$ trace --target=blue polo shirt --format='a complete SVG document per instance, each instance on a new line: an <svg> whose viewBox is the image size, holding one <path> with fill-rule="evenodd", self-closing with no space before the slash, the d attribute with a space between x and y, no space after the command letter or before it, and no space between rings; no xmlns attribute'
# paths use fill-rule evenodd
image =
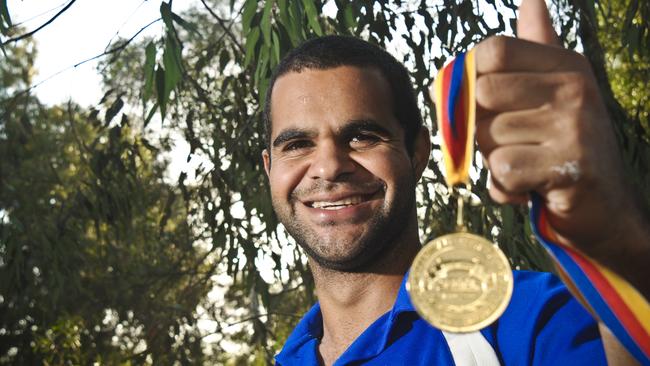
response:
<svg viewBox="0 0 650 366"><path fill-rule="evenodd" d="M548 273L521 271L514 271L514 289L511 301L503 315L494 324L480 331L494 351L502 365L607 365L597 323L570 294L558 278ZM393 308L370 325L350 346L334 364L338 365L454 365L451 352L441 331L431 326L416 313L405 287L406 275ZM312 307L295 328L276 358L276 365L318 365L317 347L323 333L322 315L318 303Z"/></svg>

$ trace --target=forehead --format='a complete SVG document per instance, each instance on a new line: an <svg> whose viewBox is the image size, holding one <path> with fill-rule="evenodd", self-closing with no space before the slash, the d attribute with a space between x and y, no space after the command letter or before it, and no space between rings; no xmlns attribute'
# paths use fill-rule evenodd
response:
<svg viewBox="0 0 650 366"><path fill-rule="evenodd" d="M394 118L392 97L389 84L379 70L373 67L363 68L352 66L341 66L334 68L322 70L316 69L307 69L300 72L290 72L278 78L272 90L271 105L272 136L276 135L278 131L286 127L315 127L341 124L348 120L361 119L371 119L383 124L397 124Z"/></svg>

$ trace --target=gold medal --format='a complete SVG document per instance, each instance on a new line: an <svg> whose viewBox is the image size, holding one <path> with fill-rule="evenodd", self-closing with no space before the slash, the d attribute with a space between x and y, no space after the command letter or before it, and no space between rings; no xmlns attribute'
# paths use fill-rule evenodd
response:
<svg viewBox="0 0 650 366"><path fill-rule="evenodd" d="M446 179L451 191L458 194L457 232L439 237L426 244L420 251L412 264L406 286L415 309L426 320L439 329L450 332L471 332L484 328L499 318L509 303L513 289L513 275L507 258L499 248L482 237L468 233L463 222L463 196L454 189L459 185L470 186L469 170L473 155L475 120L475 69L473 51L460 55L453 61L440 70L432 89L433 98L436 103L438 125L442 139L443 160L445 164Z"/></svg>
<svg viewBox="0 0 650 366"><path fill-rule="evenodd" d="M481 329L495 321L503 313L509 302L513 288L513 277L507 258L497 247L482 237L464 232L458 232L434 239L423 247L416 257L412 265L407 283L407 287L414 307L423 318L437 328L451 332L471 332Z"/></svg>

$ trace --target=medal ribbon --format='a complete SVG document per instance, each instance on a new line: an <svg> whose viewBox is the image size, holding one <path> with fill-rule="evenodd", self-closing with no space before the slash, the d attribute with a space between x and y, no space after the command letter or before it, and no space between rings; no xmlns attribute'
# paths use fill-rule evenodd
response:
<svg viewBox="0 0 650 366"><path fill-rule="evenodd" d="M619 276L572 247L560 244L548 220L548 212L539 194L531 193L532 208L530 212L531 226L538 240L547 250L554 260L560 276L564 282L578 300L608 327L626 349L643 365L650 366L650 305L637 290ZM442 138L442 148L447 184L451 187L458 184L469 183L469 168L472 163L475 126L475 87L476 73L473 49L464 54L462 53L440 70L433 87L438 125Z"/></svg>
<svg viewBox="0 0 650 366"><path fill-rule="evenodd" d="M531 198L532 204L530 215L532 228L537 238L546 248L554 259L564 281L580 301L607 326L627 350L643 365L650 365L650 305L637 290L626 281L615 273L591 259L576 249L559 243L553 230L548 221L548 212L539 195L533 193Z"/></svg>
<svg viewBox="0 0 650 366"><path fill-rule="evenodd" d="M462 53L440 70L439 74L434 83L434 92L438 125L443 141L441 145L443 153L446 180L449 187L459 184L469 183L469 169L471 165L473 156L475 124L475 86L476 74L473 49L466 53Z"/></svg>

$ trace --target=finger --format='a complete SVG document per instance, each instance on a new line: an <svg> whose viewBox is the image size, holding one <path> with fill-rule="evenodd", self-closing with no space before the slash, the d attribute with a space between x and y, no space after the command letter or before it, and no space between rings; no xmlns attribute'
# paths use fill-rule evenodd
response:
<svg viewBox="0 0 650 366"><path fill-rule="evenodd" d="M517 37L523 39L538 43L550 45L562 46L553 28L549 12L544 0L524 0L519 8L519 13L517 21Z"/></svg>
<svg viewBox="0 0 650 366"><path fill-rule="evenodd" d="M477 78L476 87L476 97L477 103L483 110L492 111L503 111L522 110L536 108L552 100L557 89L562 86L563 77L556 75L552 75L537 73L492 73L483 75Z"/></svg>
<svg viewBox="0 0 650 366"><path fill-rule="evenodd" d="M480 150L482 154L489 155L495 149L501 146L508 145L537 145L553 139L557 134L559 129L558 124L559 119L554 117L556 112L548 107L543 109L538 109L491 114L478 121L476 125L476 139Z"/></svg>
<svg viewBox="0 0 650 366"><path fill-rule="evenodd" d="M544 145L507 145L493 150L487 157L493 179L506 194L522 194L532 191L545 192L552 188L558 188L565 187L576 182L580 177L580 167L577 161L570 160L559 156L557 152Z"/></svg>
<svg viewBox="0 0 650 366"><path fill-rule="evenodd" d="M478 78L476 88L476 100L479 107L477 113L508 111L532 109L550 105L557 105L572 106L577 103L584 103L586 98L593 98L598 92L594 79L587 73L570 71L572 72L556 72L547 74L537 73L496 73L483 75Z"/></svg>
<svg viewBox="0 0 650 366"><path fill-rule="evenodd" d="M491 177L488 186L488 191L491 197L496 203L503 204L522 204L527 203L530 198L528 193L516 193L518 194L507 193L500 184Z"/></svg>
<svg viewBox="0 0 650 366"><path fill-rule="evenodd" d="M539 72L562 71L577 71L585 69L588 65L586 59L578 53L558 47L551 47L526 40L502 36L493 36L478 44L475 49L476 69L478 75L495 72Z"/></svg>

